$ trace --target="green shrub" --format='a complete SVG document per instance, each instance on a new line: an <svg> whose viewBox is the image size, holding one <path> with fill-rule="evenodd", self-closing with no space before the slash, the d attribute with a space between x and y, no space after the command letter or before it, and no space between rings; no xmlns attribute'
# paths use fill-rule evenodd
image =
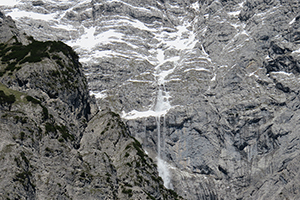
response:
<svg viewBox="0 0 300 200"><path fill-rule="evenodd" d="M13 47L6 49L8 50L8 54L7 52L2 58L2 61L5 62L7 62L11 60L16 60L14 61L18 62L24 58L25 56L29 54L29 52L27 48L25 47L27 46L14 45Z"/></svg>
<svg viewBox="0 0 300 200"><path fill-rule="evenodd" d="M22 133L21 131L20 136L21 141L23 141L25 137L25 133L23 131Z"/></svg>
<svg viewBox="0 0 300 200"><path fill-rule="evenodd" d="M57 70L52 70L51 72L50 70L50 75L54 77L60 77L60 72Z"/></svg>
<svg viewBox="0 0 300 200"><path fill-rule="evenodd" d="M48 110L45 106L41 105L42 109L43 120L47 120L49 118L49 114Z"/></svg>
<svg viewBox="0 0 300 200"><path fill-rule="evenodd" d="M9 111L11 107L11 106L16 100L15 96L11 94L12 95L6 95L3 90L0 90L0 105L4 106L8 105L9 107Z"/></svg>
<svg viewBox="0 0 300 200"><path fill-rule="evenodd" d="M66 56L70 55L73 61L74 61L78 60L78 56L73 50L70 46L67 45L60 41L54 41L56 42L52 42L50 51L49 51L50 53L59 52L63 52Z"/></svg>
<svg viewBox="0 0 300 200"><path fill-rule="evenodd" d="M16 123L21 122L23 124L27 123L27 119L29 119L27 117L23 117L15 116L14 118L16 121Z"/></svg>
<svg viewBox="0 0 300 200"><path fill-rule="evenodd" d="M176 198L178 198L178 194L173 190L172 189L168 189L168 190L171 194L173 196Z"/></svg>
<svg viewBox="0 0 300 200"><path fill-rule="evenodd" d="M72 141L75 139L73 135L69 134L69 132L66 126L63 125L59 126L57 124L56 128L59 132L60 131L62 137L67 141L69 139Z"/></svg>
<svg viewBox="0 0 300 200"><path fill-rule="evenodd" d="M29 102L31 102L35 104L40 104L42 103L38 100L30 96L26 96L26 100Z"/></svg>
<svg viewBox="0 0 300 200"><path fill-rule="evenodd" d="M132 164L131 163L127 163L125 164L131 168L132 166Z"/></svg>
<svg viewBox="0 0 300 200"><path fill-rule="evenodd" d="M61 57L57 56L58 55L54 55L53 54L52 59L57 60L61 60Z"/></svg>
<svg viewBox="0 0 300 200"><path fill-rule="evenodd" d="M49 148L47 147L46 146L45 151L52 153L54 152Z"/></svg>
<svg viewBox="0 0 300 200"><path fill-rule="evenodd" d="M130 197L132 197L133 196L132 189L125 189L125 187L122 191L122 193L126 194Z"/></svg>
<svg viewBox="0 0 300 200"><path fill-rule="evenodd" d="M27 178L27 177L32 175L30 171L26 171L16 174L17 181L21 181L19 182L24 183L26 178Z"/></svg>
<svg viewBox="0 0 300 200"><path fill-rule="evenodd" d="M46 133L52 132L53 133L57 133L55 125L50 123L46 123L45 125Z"/></svg>
<svg viewBox="0 0 300 200"><path fill-rule="evenodd" d="M12 72L16 69L15 65L16 67L17 62L11 62L13 63L9 63L7 67L4 69L7 71L11 71Z"/></svg>
<svg viewBox="0 0 300 200"><path fill-rule="evenodd" d="M56 60L56 62L60 67L64 67L63 62L60 60Z"/></svg>

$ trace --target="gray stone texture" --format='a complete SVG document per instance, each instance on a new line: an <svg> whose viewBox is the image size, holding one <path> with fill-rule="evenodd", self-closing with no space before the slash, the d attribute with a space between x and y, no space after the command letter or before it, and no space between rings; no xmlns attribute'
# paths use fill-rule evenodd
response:
<svg viewBox="0 0 300 200"><path fill-rule="evenodd" d="M18 7L24 10L33 9L36 13L41 8L50 13L60 9L65 10L70 9L61 20L79 29L68 31L51 27L51 22L22 18L17 21L17 26L22 28L39 40L51 39L68 41L75 38L80 38L84 31L82 27L97 27L97 34L109 30L114 30L127 36L119 42L111 42L96 46L95 50L105 51L110 50L121 55L93 58L94 62L83 65L91 91L105 91L108 97L96 99L100 108L107 107L121 115L123 111L127 113L133 110L146 111L155 107L157 90L162 87L170 94L170 103L173 107L161 120L159 126L165 136L163 143L163 159L171 165L172 185L177 193L187 199L300 199L299 182L299 144L299 88L300 57L298 49L300 48L300 2L295 0L246 0L168 1L131 1L106 1L94 0L76 7L76 4L53 5L46 2L34 6L27 4ZM158 125L154 117L125 120L132 135L138 138L151 157L155 158L157 154L157 133ZM165 43L155 36L163 32L174 33L179 32L178 26L190 23L186 28L190 31L177 36L183 39L194 33L196 43L191 51L168 48ZM166 78L163 87L158 83L155 69L156 65L141 57L149 57L152 51L157 52L158 48L163 51L165 58L181 57L177 63L172 61L162 64L161 69L166 70L178 66ZM104 25L121 19L137 20L149 28L155 28L157 32L141 29L125 24L109 26ZM78 49L79 56L85 56L89 54ZM194 3L198 4L200 8L193 8ZM173 40L167 37L163 40Z"/></svg>

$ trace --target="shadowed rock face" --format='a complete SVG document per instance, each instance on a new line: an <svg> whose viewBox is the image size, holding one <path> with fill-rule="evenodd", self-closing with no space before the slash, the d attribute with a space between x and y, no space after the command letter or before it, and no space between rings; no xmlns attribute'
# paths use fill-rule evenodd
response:
<svg viewBox="0 0 300 200"><path fill-rule="evenodd" d="M189 199L299 199L299 193L299 144L299 97L299 42L300 38L299 17L300 6L298 1L213 1L95 1L78 4L69 2L63 5L50 5L47 1L34 7L32 11L41 13L40 8L46 9L50 13L66 11L60 21L39 21L28 18L19 18L17 24L39 39L53 38L66 40L70 45L81 46L76 49L83 60L90 89L97 94L100 107L108 107L123 117L133 135L140 139L142 145L152 157L156 157L160 144L162 159L168 162L173 187L180 195ZM83 45L90 29L94 44L92 48ZM71 24L75 30L54 27L53 23L64 24ZM162 97L165 108L157 112L160 101L158 97ZM33 7L15 6L22 11ZM160 129L160 143L157 136Z"/></svg>

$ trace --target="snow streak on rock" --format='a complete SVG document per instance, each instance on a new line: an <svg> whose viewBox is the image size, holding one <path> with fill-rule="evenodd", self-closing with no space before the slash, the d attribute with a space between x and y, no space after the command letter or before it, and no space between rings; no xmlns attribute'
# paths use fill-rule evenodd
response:
<svg viewBox="0 0 300 200"><path fill-rule="evenodd" d="M21 0L0 0L0 6L13 6L17 5L20 1Z"/></svg>

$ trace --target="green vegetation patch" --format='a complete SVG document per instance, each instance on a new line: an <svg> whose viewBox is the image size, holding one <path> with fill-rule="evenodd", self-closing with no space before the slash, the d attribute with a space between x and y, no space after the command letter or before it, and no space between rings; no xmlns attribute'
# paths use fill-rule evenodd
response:
<svg viewBox="0 0 300 200"><path fill-rule="evenodd" d="M24 132L20 132L20 138L22 142L25 138L25 133Z"/></svg>
<svg viewBox="0 0 300 200"><path fill-rule="evenodd" d="M32 176L32 173L29 171L23 171L25 172L18 173L17 172L15 181L18 181L22 183L23 184L27 183L25 182L28 177Z"/></svg>
<svg viewBox="0 0 300 200"><path fill-rule="evenodd" d="M56 133L60 132L62 138L57 139L60 141L58 142L63 142L65 139L65 141L69 140L74 141L75 139L75 137L69 133L69 132L66 126L62 125L52 124L54 123L48 123L48 121L45 125L46 132L47 134L50 133L58 134Z"/></svg>
<svg viewBox="0 0 300 200"><path fill-rule="evenodd" d="M38 100L30 96L26 96L26 100L29 102L31 102L35 104L40 104L42 103Z"/></svg>
<svg viewBox="0 0 300 200"><path fill-rule="evenodd" d="M60 41L54 41L56 42L51 42L51 47L49 51L51 53L57 52L61 52L65 55L69 57L69 58L73 60L73 62L77 62L78 58L79 58L78 56L73 49L69 46ZM58 58L57 60L59 60Z"/></svg>
<svg viewBox="0 0 300 200"><path fill-rule="evenodd" d="M22 43L15 43L11 45L7 46L0 50L0 56L2 57L1 61L5 64L5 63L8 64L6 68L5 67L5 71L9 71L13 72L15 70L19 70L20 68L19 64L20 65L27 62L32 63L38 62L42 61L43 58L50 58L48 51L50 43L52 42L41 42L33 40L32 43L26 46L21 44Z"/></svg>
<svg viewBox="0 0 300 200"><path fill-rule="evenodd" d="M122 191L122 193L129 195L128 196L128 197L132 197L133 195L132 189L125 189L125 187Z"/></svg>
<svg viewBox="0 0 300 200"><path fill-rule="evenodd" d="M14 90L7 88L4 84L0 83L0 90L4 92L6 96L13 95L15 98L15 103L19 103L21 102L25 103L26 101L25 99L21 98L21 97L25 95L24 93Z"/></svg>
<svg viewBox="0 0 300 200"><path fill-rule="evenodd" d="M50 123L46 123L45 125L46 133L51 133L49 132L56 133L57 133L56 126L55 125Z"/></svg>
<svg viewBox="0 0 300 200"><path fill-rule="evenodd" d="M23 124L27 123L28 117L16 116L14 116L14 118L16 121L16 123L21 122Z"/></svg>
<svg viewBox="0 0 300 200"><path fill-rule="evenodd" d="M49 114L48 110L45 106L41 105L42 109L43 120L47 120L49 118Z"/></svg>
<svg viewBox="0 0 300 200"><path fill-rule="evenodd" d="M63 53L76 64L78 61L78 55L74 52L72 48L62 42L58 41L49 41L43 42L34 40L33 38L29 38L31 41L31 43L27 45L22 45L21 43L17 42L13 44L0 44L0 55L2 64L8 64L5 68L0 71L0 77L4 75L7 72L12 72L20 69L22 64L27 63L32 63L41 62L45 58L51 58L50 54L61 52ZM61 67L64 67L60 57L54 54L52 57Z"/></svg>
<svg viewBox="0 0 300 200"><path fill-rule="evenodd" d="M3 90L0 90L0 105L4 106L8 105L10 110L11 105L16 101L16 100L15 96L13 94L9 95L6 95Z"/></svg>
<svg viewBox="0 0 300 200"><path fill-rule="evenodd" d="M56 128L61 134L62 137L67 141L69 139L72 141L74 141L75 137L73 135L69 134L69 132L66 126L63 125L59 126L57 124Z"/></svg>
<svg viewBox="0 0 300 200"><path fill-rule="evenodd" d="M19 181L25 187L31 186L33 188L37 187L31 182L31 179L32 175L31 171L29 171L30 166L31 166L28 159L23 151L20 153L21 161L19 158L15 157L15 159L14 159L18 167L21 168L21 172L16 174L14 179L12 180L17 181Z"/></svg>
<svg viewBox="0 0 300 200"><path fill-rule="evenodd" d="M142 151L142 147L140 143L135 139L134 138L135 142L132 143L134 148L137 150L137 155L139 155L143 163L147 164L145 157L146 156L143 150Z"/></svg>

